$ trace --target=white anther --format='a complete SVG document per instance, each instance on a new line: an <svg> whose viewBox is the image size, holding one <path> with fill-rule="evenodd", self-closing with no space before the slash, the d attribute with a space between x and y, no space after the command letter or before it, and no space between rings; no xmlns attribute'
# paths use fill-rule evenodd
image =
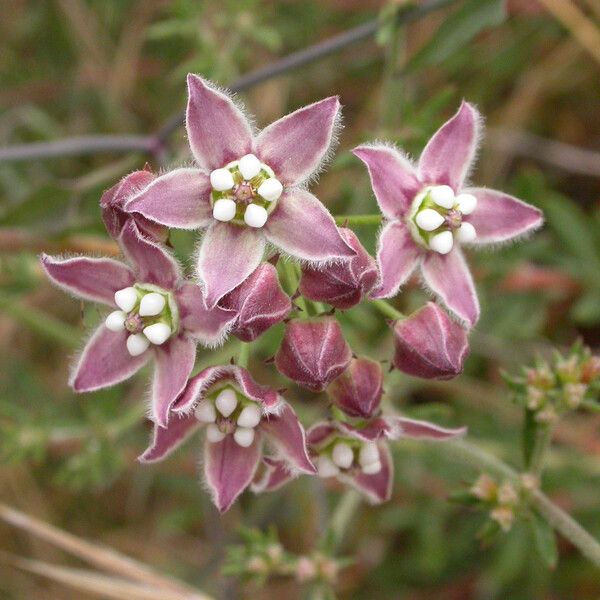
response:
<svg viewBox="0 0 600 600"><path fill-rule="evenodd" d="M260 173L261 169L261 164L258 158L252 154L248 154L239 159L238 167L242 175L245 180L250 180Z"/></svg>
<svg viewBox="0 0 600 600"><path fill-rule="evenodd" d="M216 220L224 222L231 221L235 216L237 207L235 201L231 199L222 198L216 201L213 207L213 216Z"/></svg>
<svg viewBox="0 0 600 600"><path fill-rule="evenodd" d="M359 462L362 468L373 463L380 461L379 450L377 444L373 442L367 442L362 445L360 449L359 456Z"/></svg>
<svg viewBox="0 0 600 600"><path fill-rule="evenodd" d="M165 307L166 301L164 296L155 292L151 292L142 297L138 314L143 317L146 316L154 316L160 314Z"/></svg>
<svg viewBox="0 0 600 600"><path fill-rule="evenodd" d="M150 345L149 341L144 335L140 334L132 334L127 338L126 345L128 351L131 356L138 356L142 354L147 350Z"/></svg>
<svg viewBox="0 0 600 600"><path fill-rule="evenodd" d="M144 328L143 333L146 337L152 344L159 345L163 344L171 335L172 332L170 327L164 323L156 323L151 325Z"/></svg>
<svg viewBox="0 0 600 600"><path fill-rule="evenodd" d="M137 302L138 298L137 292L134 287L128 287L115 292L114 296L115 302L119 308L125 312L130 312L135 306Z"/></svg>
<svg viewBox="0 0 600 600"><path fill-rule="evenodd" d="M416 216L416 222L418 226L422 229L426 231L433 231L443 224L445 220L444 216L435 210L430 208L428 208L419 212Z"/></svg>
<svg viewBox="0 0 600 600"><path fill-rule="evenodd" d="M253 428L237 427L233 435L235 442L240 446L246 448L250 446L254 442L255 432Z"/></svg>
<svg viewBox="0 0 600 600"><path fill-rule="evenodd" d="M324 455L320 455L316 461L316 465L318 476L322 478L328 478L333 477L339 474L339 469L332 461L328 456Z"/></svg>
<svg viewBox="0 0 600 600"><path fill-rule="evenodd" d="M347 469L352 465L354 458L354 454L352 449L347 443L343 442L338 442L334 447L332 453L332 459L335 465L341 468Z"/></svg>
<svg viewBox="0 0 600 600"><path fill-rule="evenodd" d="M249 204L246 208L244 216L244 220L246 224L250 226L255 228L259 228L263 227L267 220L268 216L266 209L259 205L255 204Z"/></svg>
<svg viewBox="0 0 600 600"><path fill-rule="evenodd" d="M238 402L236 394L234 390L230 388L226 388L221 391L216 398L215 404L220 413L225 417L229 417L233 412L237 406Z"/></svg>
<svg viewBox="0 0 600 600"><path fill-rule="evenodd" d="M219 192L228 190L234 187L234 180L231 172L226 168L218 168L220 169L213 170L210 174L210 181L211 185L214 190Z"/></svg>
<svg viewBox="0 0 600 600"><path fill-rule="evenodd" d="M445 254L449 253L452 249L453 245L453 237L452 232L447 230L437 234L432 237L429 242L429 245L431 249L441 254Z"/></svg>
<svg viewBox="0 0 600 600"><path fill-rule="evenodd" d="M447 185L441 185L439 186L435 186L430 189L429 193L433 201L440 206L447 209L451 209L454 205L455 201L455 197L453 189Z"/></svg>
<svg viewBox="0 0 600 600"><path fill-rule="evenodd" d="M459 211L464 215L468 215L472 213L475 209L477 205L477 199L474 195L466 193L462 193L456 196L455 200L458 205Z"/></svg>
<svg viewBox="0 0 600 600"><path fill-rule="evenodd" d="M222 441L225 437L226 434L220 430L216 424L212 423L207 426L206 433L207 440L211 443L216 443Z"/></svg>
<svg viewBox="0 0 600 600"><path fill-rule="evenodd" d="M238 426L248 428L254 428L260 423L261 419L261 412L259 408L256 404L252 404L254 405L249 405L243 408L238 418L237 423Z"/></svg>
<svg viewBox="0 0 600 600"><path fill-rule="evenodd" d="M278 179L274 178L269 178L264 181L258 188L257 192L261 197L270 202L278 200L282 193L283 187L281 183Z"/></svg>
<svg viewBox="0 0 600 600"><path fill-rule="evenodd" d="M215 407L211 401L205 400L201 400L198 404L195 409L194 414L196 419L201 422L206 423L214 423L216 419L216 411Z"/></svg>
<svg viewBox="0 0 600 600"><path fill-rule="evenodd" d="M105 321L105 325L110 331L117 332L121 331L125 329L125 321L127 317L126 313L122 311L112 311L107 317Z"/></svg>
<svg viewBox="0 0 600 600"><path fill-rule="evenodd" d="M467 222L463 222L460 227L457 231L457 239L462 243L468 243L473 241L477 236L476 231L473 225Z"/></svg>
<svg viewBox="0 0 600 600"><path fill-rule="evenodd" d="M380 472L382 468L382 465L380 461L378 461L361 467L362 472L367 475L372 475L376 474Z"/></svg>

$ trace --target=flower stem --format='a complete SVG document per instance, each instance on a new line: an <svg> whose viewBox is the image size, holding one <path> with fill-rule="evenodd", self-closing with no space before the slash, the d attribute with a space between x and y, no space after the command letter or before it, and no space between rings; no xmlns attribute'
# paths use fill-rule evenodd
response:
<svg viewBox="0 0 600 600"><path fill-rule="evenodd" d="M356 490L350 489L343 494L334 511L331 518L331 530L334 543L336 547L340 546L348 527L350 521L356 510L359 506L361 502L361 498L359 494Z"/></svg>
<svg viewBox="0 0 600 600"><path fill-rule="evenodd" d="M390 303L385 300L377 299L379 300L372 300L371 305L373 306L380 312L386 316L394 320L405 318L404 314L393 307Z"/></svg>
<svg viewBox="0 0 600 600"><path fill-rule="evenodd" d="M299 284L299 276L294 263L289 261L279 261L281 262L288 289L288 293L292 296L297 292ZM301 310L301 316L304 318L310 316L305 298L301 296L296 297L294 301Z"/></svg>
<svg viewBox="0 0 600 600"><path fill-rule="evenodd" d="M239 351L237 361L238 366L243 368L247 368L249 360L250 350L250 343L247 343L240 340L239 345Z"/></svg>
<svg viewBox="0 0 600 600"><path fill-rule="evenodd" d="M338 215L334 217L337 225L352 225L356 226L365 225L379 225L382 220L382 214L370 214L368 215Z"/></svg>
<svg viewBox="0 0 600 600"><path fill-rule="evenodd" d="M551 442L553 431L553 427L550 425L538 425L536 433L528 470L539 479L543 469L546 454Z"/></svg>

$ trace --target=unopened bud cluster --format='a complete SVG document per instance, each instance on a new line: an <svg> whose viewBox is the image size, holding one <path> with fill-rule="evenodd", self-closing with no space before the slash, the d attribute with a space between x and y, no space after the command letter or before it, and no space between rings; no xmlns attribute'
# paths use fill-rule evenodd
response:
<svg viewBox="0 0 600 600"><path fill-rule="evenodd" d="M507 532L512 528L521 502L520 491L514 484L508 481L498 482L488 475L483 473L470 488L469 493L476 501L476 503L487 511L492 522L498 525L502 531Z"/></svg>

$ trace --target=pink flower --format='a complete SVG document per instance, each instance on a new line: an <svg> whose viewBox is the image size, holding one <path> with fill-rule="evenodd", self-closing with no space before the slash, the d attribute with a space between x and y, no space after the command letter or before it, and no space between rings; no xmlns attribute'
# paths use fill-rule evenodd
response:
<svg viewBox="0 0 600 600"><path fill-rule="evenodd" d="M401 371L418 377L432 379L450 379L462 373L464 362L469 350L467 333L461 326L450 319L446 312L433 302L430 302L406 318L395 321L392 325L394 334L395 350L393 365Z"/></svg>
<svg viewBox="0 0 600 600"><path fill-rule="evenodd" d="M82 257L60 258L43 255L40 261L50 280L77 297L101 303L114 309L92 335L72 370L70 384L76 392L87 392L111 386L127 379L136 372L153 356L156 362L151 396L152 419L162 427L166 426L170 406L183 390L194 365L197 344L214 345L221 343L236 314L219 307L212 309L206 307L200 287L183 280L179 265L165 249L142 235L134 221L124 225L119 241L132 267L111 259Z"/></svg>
<svg viewBox="0 0 600 600"><path fill-rule="evenodd" d="M114 239L118 239L125 225L131 220L135 221L141 233L150 238L162 243L166 242L168 235L168 230L164 227L153 222L140 215L129 214L124 208L127 201L153 181L156 176L147 167L142 170L132 172L103 194L100 201L103 221L108 232Z"/></svg>
<svg viewBox="0 0 600 600"><path fill-rule="evenodd" d="M323 390L334 379L344 371L350 362L353 353L344 338L340 325L335 318L327 317L308 320L296 319L288 323L281 345L275 357L275 364L279 372L303 387L315 392Z"/></svg>
<svg viewBox="0 0 600 600"><path fill-rule="evenodd" d="M426 146L416 167L395 148L380 144L357 147L354 152L368 167L375 196L387 222L380 233L377 256L381 280L372 297L390 297L396 294L401 284L419 267L425 284L457 318L473 327L479 316L479 304L470 273L460 248L461 244L483 245L496 244L514 239L540 227L543 221L542 214L538 209L499 191L465 187L465 179L472 165L478 144L481 117L472 105L464 101L458 112L437 131Z"/></svg>
<svg viewBox="0 0 600 600"><path fill-rule="evenodd" d="M283 290L280 285L276 268L270 263L266 262L261 264L246 280L221 300L218 305L237 313L237 317L232 333L242 341L251 342L275 324L285 319L291 311L292 305L290 298Z"/></svg>
<svg viewBox="0 0 600 600"><path fill-rule="evenodd" d="M245 115L231 99L212 84L195 75L188 75L187 134L197 166L174 170L158 178L128 202L127 209L166 226L187 229L205 229L198 254L197 270L204 287L207 303L210 307L246 279L261 262L267 241L289 255L305 261L325 263L353 256L354 252L341 237L333 219L322 203L304 188L320 167L331 146L339 119L339 103L336 97L328 98L298 110L275 122L256 135Z"/></svg>
<svg viewBox="0 0 600 600"><path fill-rule="evenodd" d="M206 483L220 512L226 512L236 499L252 482L263 452L263 443L266 439L277 452L276 460L280 462L287 480L301 473L314 474L316 471L308 455L304 430L294 411L275 390L257 384L245 369L232 365L210 367L193 377L173 408L173 414L166 429L155 425L153 442L140 458L141 462L153 462L163 459L193 433L204 427L206 431L204 453L204 472Z"/></svg>
<svg viewBox="0 0 600 600"><path fill-rule="evenodd" d="M300 283L300 293L310 300L326 302L339 309L347 309L361 302L364 296L368 294L376 284L378 276L377 266L374 259L368 254L353 231L347 228L338 229L346 242L357 254L349 260L320 267L307 265L302 268L302 277Z"/></svg>

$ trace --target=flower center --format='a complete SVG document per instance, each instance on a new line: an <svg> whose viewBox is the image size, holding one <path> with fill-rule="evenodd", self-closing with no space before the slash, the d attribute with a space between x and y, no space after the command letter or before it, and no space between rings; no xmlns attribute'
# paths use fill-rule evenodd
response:
<svg viewBox="0 0 600 600"><path fill-rule="evenodd" d="M213 208L213 216L216 220L259 228L263 227L267 220L269 215L274 209L283 190L281 182L275 178L273 170L252 154L248 154L239 159L211 172L210 179L212 188L211 197L211 204Z"/></svg>
<svg viewBox="0 0 600 600"><path fill-rule="evenodd" d="M260 405L256 402L244 396L237 390L230 386L225 386L208 393L195 407L195 416L198 421L207 424L207 440L211 443L221 442L227 435L233 435L235 442L242 447L249 447L254 441L256 427L260 424L262 417Z"/></svg>
<svg viewBox="0 0 600 600"><path fill-rule="evenodd" d="M426 186L414 199L409 219L409 223L414 239L420 244L441 254L448 254L452 249L455 242L466 243L472 242L476 237L476 231L472 224L462 219L476 210L477 198L471 194L463 193L456 195L450 186L444 185L438 186Z"/></svg>
<svg viewBox="0 0 600 600"><path fill-rule="evenodd" d="M368 475L378 474L382 467L379 449L375 442L361 442L344 438L337 438L320 451L316 464L319 477L326 478L335 476L342 472L361 472Z"/></svg>
<svg viewBox="0 0 600 600"><path fill-rule="evenodd" d="M136 284L132 286L115 292L115 302L120 310L114 311L107 316L105 324L108 329L115 332L126 331L130 334L127 338L127 349L130 355L137 356L146 351L151 344L160 345L167 341L178 329L178 311L177 306L172 296L169 292L151 284Z"/></svg>

